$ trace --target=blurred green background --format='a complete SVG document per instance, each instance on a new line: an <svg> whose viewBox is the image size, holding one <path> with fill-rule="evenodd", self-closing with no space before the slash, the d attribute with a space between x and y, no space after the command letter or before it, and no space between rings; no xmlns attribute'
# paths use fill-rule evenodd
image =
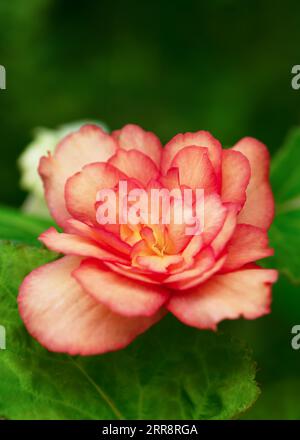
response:
<svg viewBox="0 0 300 440"><path fill-rule="evenodd" d="M16 159L31 138L32 129L37 126L53 127L70 121L90 118L103 120L113 129L132 121L156 132L164 143L177 132L202 129L209 130L225 144L230 145L242 136L251 135L260 138L273 150L279 146L289 127L300 123L300 93L291 88L291 68L300 61L299 56L300 28L299 23L300 3L296 0L282 2L261 0L167 1L94 1L82 2L71 0L12 0L0 2L0 63L7 69L7 91L0 91L0 127L1 137L0 202L18 206L25 196L19 191Z"/></svg>
<svg viewBox="0 0 300 440"><path fill-rule="evenodd" d="M7 91L0 90L0 131L1 135L0 188L0 204L19 206L25 197L19 186L19 175L15 162L22 150L31 140L33 128L40 126L53 127L79 119L96 119L104 121L110 128L115 129L129 122L138 124L157 133L164 143L177 132L205 129L210 131L226 145L230 145L247 134L263 140L273 152L279 147L291 126L300 125L300 92L291 88L292 66L300 63L300 2L296 0L278 1L265 0L161 1L142 2L133 0L108 2L96 1L83 2L68 0L11 0L0 3L0 64L7 68ZM298 396L300 389L300 352L293 351L290 346L292 325L300 324L300 289L281 279L274 291L274 306L272 315L255 322L222 323L221 329L230 328L236 335L246 337L258 363L258 380L262 388L262 396L247 417L268 418L300 418L300 402Z"/></svg>

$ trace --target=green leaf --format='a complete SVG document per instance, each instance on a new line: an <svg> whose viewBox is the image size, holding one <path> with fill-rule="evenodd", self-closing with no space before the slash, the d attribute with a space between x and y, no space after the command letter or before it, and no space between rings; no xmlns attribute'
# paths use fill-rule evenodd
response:
<svg viewBox="0 0 300 440"><path fill-rule="evenodd" d="M0 351L0 416L13 419L208 419L227 419L236 417L247 409L256 399L259 392L255 379L255 368L248 351L241 343L225 335L202 331L184 326L172 317L167 317L160 323L139 338L125 350L94 357L75 357L51 353L40 346L26 331L17 311L16 300L18 288L23 278L30 270L54 258L54 255L45 250L32 247L3 244L0 250L0 324L5 326L7 335L6 350Z"/></svg>
<svg viewBox="0 0 300 440"><path fill-rule="evenodd" d="M276 203L276 214L273 225L270 230L270 243L275 249L275 255L272 260L277 268L288 276L291 281L296 282L300 282L300 261L299 257L300 241L300 129L298 128L291 131L284 144L272 161L271 174L271 181Z"/></svg>
<svg viewBox="0 0 300 440"><path fill-rule="evenodd" d="M18 210L13 209L0 206L0 240L11 240L17 243L25 243L37 246L41 246L37 238L40 234L51 226L53 226L53 222L51 220L41 219L37 217L27 215Z"/></svg>

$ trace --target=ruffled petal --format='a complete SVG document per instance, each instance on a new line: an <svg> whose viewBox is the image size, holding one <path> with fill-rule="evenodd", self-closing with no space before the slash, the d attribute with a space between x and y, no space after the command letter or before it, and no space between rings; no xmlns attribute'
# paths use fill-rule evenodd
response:
<svg viewBox="0 0 300 440"><path fill-rule="evenodd" d="M235 319L242 317L249 319L255 319L270 312L271 294L271 284L277 280L277 272L273 270L258 268L246 269L222 275L215 275L203 284L192 290L173 295L166 307L185 324L202 329L211 329L215 330L218 323L225 319Z"/></svg>
<svg viewBox="0 0 300 440"><path fill-rule="evenodd" d="M119 149L116 154L109 159L108 163L114 166L131 178L137 180L146 186L151 179L155 179L158 177L159 173L158 169L155 164L150 158L150 157L139 151L135 150L126 151L121 149Z"/></svg>
<svg viewBox="0 0 300 440"><path fill-rule="evenodd" d="M213 166L216 175L218 179L220 178L221 168L221 160L222 148L220 142L212 136L209 132L205 131L199 131L195 133L191 133L179 134L174 137L168 142L163 150L162 163L162 173L165 175L170 167L173 160L177 153L182 149L188 146L205 147L208 151L208 156Z"/></svg>
<svg viewBox="0 0 300 440"><path fill-rule="evenodd" d="M80 284L84 290L90 294L97 300L104 304L118 314L130 317L133 316L151 316L155 314L166 301L168 297L167 291L155 285L146 285L117 274L109 269L99 262L95 260L89 259L82 262L79 268L74 271L73 275Z"/></svg>
<svg viewBox="0 0 300 440"><path fill-rule="evenodd" d="M136 150L141 152L150 157L159 169L160 166L162 150L162 146L160 140L155 134L151 132L147 132L137 125L132 124L128 124L121 129L113 132L112 135L118 143L120 148L127 151L132 150Z"/></svg>
<svg viewBox="0 0 300 440"><path fill-rule="evenodd" d="M205 194L217 192L217 180L215 172L208 155L208 150L205 148L191 146L182 149L177 153L172 162L171 168L178 168L180 184L195 189L204 189Z"/></svg>
<svg viewBox="0 0 300 440"><path fill-rule="evenodd" d="M113 312L107 307L94 299L84 291L71 274L80 264L81 259L77 257L66 257L36 269L27 276L21 286L18 300L20 314L30 334L50 351L63 352L73 355L93 355L121 349L159 320L165 312L159 312L155 315L150 317L134 317L130 318L119 315Z"/></svg>
<svg viewBox="0 0 300 440"><path fill-rule="evenodd" d="M56 252L68 255L97 258L97 259L122 263L127 263L126 259L119 256L102 248L95 241L74 234L60 233L55 230L56 229L52 227L40 235L39 240L48 248Z"/></svg>
<svg viewBox="0 0 300 440"><path fill-rule="evenodd" d="M228 202L240 204L241 206L245 203L246 199L246 189L248 185L250 178L251 173L250 166L248 159L241 153L230 149L231 150L224 150L222 154L222 191L221 189L222 200L224 203Z"/></svg>
<svg viewBox="0 0 300 440"><path fill-rule="evenodd" d="M268 245L268 239L267 232L255 226L243 224L238 224L232 237L226 247L227 258L221 271L232 271L238 269L246 264L251 263L263 258L273 255L273 249L270 249Z"/></svg>
<svg viewBox="0 0 300 440"><path fill-rule="evenodd" d="M57 147L53 156L43 157L40 162L39 171L44 184L46 200L51 214L60 227L64 227L66 220L71 217L66 208L65 203L64 189L67 179L79 171L87 164L95 162L105 162L115 153L117 146L113 138L106 133L99 127L91 125L85 125L78 131L67 136Z"/></svg>
<svg viewBox="0 0 300 440"><path fill-rule="evenodd" d="M247 137L239 141L233 148L233 150L238 151L245 155L249 161L251 169L251 177L246 192L247 197L246 202L238 217L238 223L242 223L249 224L260 227L264 229L268 229L272 222L274 215L274 201L269 179L270 155L265 145L255 139Z"/></svg>
<svg viewBox="0 0 300 440"><path fill-rule="evenodd" d="M116 168L109 164L105 163L94 163L85 166L82 170L67 180L65 190L66 202L67 208L71 215L78 220L92 224L97 224L96 217L96 204L98 192L103 189L112 189L117 185L120 180L126 180L127 176L122 173Z"/></svg>

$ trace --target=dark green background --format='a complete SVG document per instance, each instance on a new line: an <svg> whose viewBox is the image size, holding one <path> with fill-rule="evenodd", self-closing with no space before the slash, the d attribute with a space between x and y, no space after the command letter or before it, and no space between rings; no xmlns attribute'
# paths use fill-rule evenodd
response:
<svg viewBox="0 0 300 440"><path fill-rule="evenodd" d="M60 124L83 118L103 119L111 128L117 128L129 122L134 122L155 131L164 142L177 132L202 129L209 130L225 144L230 145L244 135L256 136L268 144L273 151L280 145L289 127L300 122L300 93L291 88L291 67L300 62L300 5L298 1L219 0L209 1L112 1L11 0L0 2L0 63L7 68L7 91L0 91L0 130L1 136L0 203L18 205L24 197L19 188L15 162L22 149L31 140L31 130L37 126L55 127Z"/></svg>
<svg viewBox="0 0 300 440"><path fill-rule="evenodd" d="M208 129L226 145L230 145L247 134L263 140L273 152L279 147L291 126L300 125L300 92L291 88L292 66L300 63L300 2L296 0L281 1L237 0L191 1L112 1L6 0L0 2L0 63L7 69L7 90L0 92L0 146L1 150L0 173L0 203L18 206L26 195L20 191L16 160L22 150L31 139L32 128L39 126L52 127L75 120L86 119L101 119L113 130L131 121L157 133L164 142L178 132ZM282 278L274 290L273 314L255 322L222 323L221 329L230 328L236 335L244 337L253 348L258 364L258 379L262 387L262 396L247 417L300 418L299 390L300 352L293 351L290 346L292 326L300 323L299 287L293 287Z"/></svg>

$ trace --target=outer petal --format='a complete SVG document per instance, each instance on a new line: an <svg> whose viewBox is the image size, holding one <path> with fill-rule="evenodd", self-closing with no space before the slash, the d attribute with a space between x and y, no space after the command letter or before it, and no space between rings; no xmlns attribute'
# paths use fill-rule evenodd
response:
<svg viewBox="0 0 300 440"><path fill-rule="evenodd" d="M71 274L80 264L80 259L76 257L65 257L59 260L36 269L26 277L21 287L18 299L20 314L29 332L43 345L51 351L64 352L74 355L92 355L120 349L126 346L137 336L143 332L161 318L161 313L151 317L144 317L128 318L114 313L104 305L96 301L82 289Z"/></svg>
<svg viewBox="0 0 300 440"><path fill-rule="evenodd" d="M225 319L235 319L241 317L248 319L255 319L270 312L271 294L271 290L270 285L276 281L277 277L277 271L258 268L247 269L222 275L215 275L205 283L190 291L177 294L171 297L170 301L167 308L183 322L188 325L203 329L216 329L216 325L221 321Z"/></svg>
<svg viewBox="0 0 300 440"><path fill-rule="evenodd" d="M53 156L43 157L40 162L39 172L44 183L45 193L48 206L52 216L61 227L65 226L65 222L70 216L65 205L64 190L65 184L68 178L80 170L84 165L95 162L107 161L115 152L117 147L114 139L97 126L87 125L82 127L79 131L69 135L59 144Z"/></svg>
<svg viewBox="0 0 300 440"><path fill-rule="evenodd" d="M221 189L222 201L225 202L238 203L242 205L246 202L246 189L248 185L250 178L251 173L249 161L243 154L238 151L230 150L224 150L222 153L222 191Z"/></svg>
<svg viewBox="0 0 300 440"><path fill-rule="evenodd" d="M137 150L145 154L151 158L158 168L160 165L162 150L162 146L159 139L154 133L145 131L137 125L132 124L128 124L121 129L116 131L112 133L113 136L117 141L121 149L128 151L131 150Z"/></svg>
<svg viewBox="0 0 300 440"><path fill-rule="evenodd" d="M125 263L128 261L124 258L122 258L109 251L102 248L94 241L87 238L72 234L60 233L55 230L56 229L52 227L39 236L39 240L43 243L50 249L63 254L87 257L92 257L103 260L117 262L121 263Z"/></svg>
<svg viewBox="0 0 300 440"><path fill-rule="evenodd" d="M172 162L177 153L182 149L188 146L206 147L208 150L208 155L211 162L214 168L217 177L219 178L221 170L221 160L222 148L220 142L212 136L209 132L205 131L199 131L195 133L191 133L179 134L172 138L167 144L163 150L162 165L162 173L166 174L171 165Z"/></svg>
<svg viewBox="0 0 300 440"><path fill-rule="evenodd" d="M155 285L146 285L122 276L110 270L98 261L90 259L91 260L84 260L79 268L74 271L73 275L80 284L84 290L91 294L94 298L107 306L115 312L125 316L151 316L155 314L166 301L168 297L167 291Z"/></svg>
<svg viewBox="0 0 300 440"><path fill-rule="evenodd" d="M234 233L227 246L226 251L228 255L223 267L222 266L222 271L230 271L235 270L247 264L269 256L273 255L273 249L268 248L268 239L267 232L261 229L251 225L239 224L236 228Z"/></svg>
<svg viewBox="0 0 300 440"><path fill-rule="evenodd" d="M151 179L156 179L159 173L158 169L153 161L148 156L141 152L136 150L124 151L126 150L119 149L115 155L110 158L109 163L111 164L130 177L137 180L146 186Z"/></svg>
<svg viewBox="0 0 300 440"><path fill-rule="evenodd" d="M96 203L97 193L102 189L114 188L118 184L119 180L126 180L127 176L111 165L106 163L95 163L86 166L67 181L65 189L66 203L68 210L72 216L81 221L96 224Z"/></svg>
<svg viewBox="0 0 300 440"><path fill-rule="evenodd" d="M207 194L217 192L217 180L215 172L208 155L208 150L205 148L191 146L180 150L173 159L171 166L173 168L178 168L180 184L187 186L193 189L204 189L206 195Z"/></svg>
<svg viewBox="0 0 300 440"><path fill-rule="evenodd" d="M250 163L251 171L251 178L246 192L247 198L245 205L239 215L238 220L239 223L246 223L266 229L268 229L274 217L274 203L272 191L269 181L269 171L270 157L266 146L255 139L248 137L239 141L232 149L236 151L239 151L246 156Z"/></svg>

